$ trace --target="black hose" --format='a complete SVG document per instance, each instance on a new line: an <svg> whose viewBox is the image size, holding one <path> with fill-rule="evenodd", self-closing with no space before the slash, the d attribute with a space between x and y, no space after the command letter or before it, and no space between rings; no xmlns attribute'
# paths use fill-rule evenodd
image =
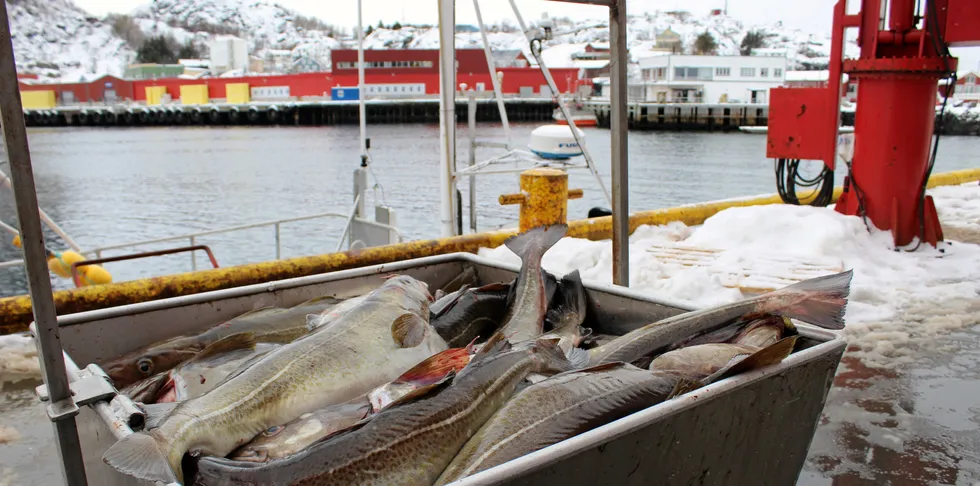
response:
<svg viewBox="0 0 980 486"><path fill-rule="evenodd" d="M797 191L797 187L808 188L819 188L815 189L816 197L809 204L815 206L826 206L832 203L834 187L834 171L825 165L820 173L810 180L799 173L800 159L775 159L775 170L777 186L777 190L784 203L797 205L801 204Z"/></svg>

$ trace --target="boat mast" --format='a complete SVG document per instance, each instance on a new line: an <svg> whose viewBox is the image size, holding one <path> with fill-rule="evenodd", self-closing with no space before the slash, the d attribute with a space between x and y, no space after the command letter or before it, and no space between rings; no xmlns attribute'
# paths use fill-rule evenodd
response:
<svg viewBox="0 0 980 486"><path fill-rule="evenodd" d="M359 111L360 139L361 165L366 166L368 161L366 127L365 89L364 58L363 46L364 42L364 31L362 23L362 0L358 0L357 22L358 36L358 89Z"/></svg>
<svg viewBox="0 0 980 486"><path fill-rule="evenodd" d="M455 170L456 150L455 129L455 66L456 62L455 49L455 0L439 0L440 61L439 63L440 83L440 186L441 202L440 215L443 237L454 236L457 230L454 200L455 196L453 176Z"/></svg>

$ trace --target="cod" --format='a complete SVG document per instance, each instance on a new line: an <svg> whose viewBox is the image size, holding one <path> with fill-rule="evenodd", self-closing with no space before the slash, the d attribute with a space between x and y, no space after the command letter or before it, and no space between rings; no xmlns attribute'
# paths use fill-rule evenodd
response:
<svg viewBox="0 0 980 486"><path fill-rule="evenodd" d="M428 323L430 297L426 284L408 276L395 276L389 278L353 309L317 331L267 354L250 366L232 375L203 395L180 403L151 406L173 408L159 419L147 420L148 430L122 438L106 451L102 460L119 471L140 479L165 482L183 481L181 461L185 453L225 456L263 431L329 405L346 402L398 377L402 372L449 347Z"/></svg>

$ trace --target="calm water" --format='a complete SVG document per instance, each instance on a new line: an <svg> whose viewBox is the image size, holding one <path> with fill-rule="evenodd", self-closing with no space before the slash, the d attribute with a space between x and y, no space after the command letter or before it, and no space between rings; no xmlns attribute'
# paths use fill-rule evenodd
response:
<svg viewBox="0 0 980 486"><path fill-rule="evenodd" d="M244 128L31 129L30 138L39 203L84 249L330 211L347 213L352 196L352 172L359 162L357 126L334 127ZM743 134L634 132L630 134L630 203L633 210L658 208L713 199L775 192L772 162L765 158L765 136ZM409 240L439 236L438 133L437 125L369 126L377 196L397 211L398 226ZM264 228L199 238L198 243L210 245L222 267L275 258L274 229ZM333 252L344 220L322 219L288 224L282 227L282 257ZM492 229L516 223L517 207L498 205L497 195L518 190L517 174L479 176L477 183L479 229ZM106 265L117 281L191 270L190 258L187 254ZM948 137L942 143L936 171L977 166L980 139ZM570 186L585 189L584 199L570 201L569 218L584 218L591 206L609 207L593 177L585 170L571 171ZM587 129L587 141L602 176L608 184L610 140L606 130ZM0 269L0 296L26 293L22 269ZM12 193L0 190L0 221L17 223ZM534 124L519 124L512 127L515 146L524 147ZM480 125L481 138L504 141L503 129L498 125ZM0 244L0 261L20 258L19 251L7 242ZM49 232L48 245L62 250L66 246ZM141 250L185 246L187 242L170 242ZM467 151L460 132L459 160L465 164ZM481 161L501 153L485 148L477 156ZM59 278L55 283L58 288L70 288L70 282ZM467 202L468 180L460 184ZM205 257L198 258L199 269L207 265Z"/></svg>
<svg viewBox="0 0 980 486"><path fill-rule="evenodd" d="M328 211L346 212L352 199L352 171L358 164L358 127L323 127L319 128L39 129L29 131L40 205L83 246L88 248ZM829 417L818 430L801 484L971 484L966 478L979 471L976 436L942 427L947 402L933 404L938 411L925 427L913 427L920 442L909 442L907 452L897 453L878 444L899 424L887 421L889 403L910 401L935 402L941 395L921 388L952 387L969 400L977 396L976 381L934 372L954 358L940 356L903 372L875 373L847 360L825 410ZM650 209L713 199L775 192L772 162L764 158L765 136L732 133L630 133L630 196L632 209ZM369 126L378 193L398 214L398 225L408 239L439 236L438 127L433 125ZM0 378L0 427L14 427L22 437L11 445L0 444L0 484L57 484L59 475L51 428L33 394L34 380L9 383ZM267 228L198 239L211 247L222 266L275 258L273 229ZM342 224L341 220L319 220L283 226L283 258L334 251ZM477 184L480 230L516 224L517 207L497 205L498 194L517 191L517 174L480 177ZM191 270L187 255L107 265L117 281ZM936 171L980 166L980 138L944 137ZM607 206L594 180L585 170L572 172L570 186L584 188L585 198L569 202L570 218L584 217L591 206ZM609 170L609 131L586 128L588 143L607 185ZM0 270L0 296L26 292L21 269ZM0 220L16 223L15 211L10 191L0 191ZM968 335L957 359L976 359L976 334ZM535 125L514 125L514 142L522 148ZM501 127L483 124L481 137L504 140ZM7 242L0 242L0 260L19 258L19 252ZM868 387L847 388L856 379L868 381ZM65 248L49 233L48 246ZM477 156L481 161L495 154L487 149ZM462 138L458 158L467 160ZM56 287L68 288L70 283L57 278Z"/></svg>

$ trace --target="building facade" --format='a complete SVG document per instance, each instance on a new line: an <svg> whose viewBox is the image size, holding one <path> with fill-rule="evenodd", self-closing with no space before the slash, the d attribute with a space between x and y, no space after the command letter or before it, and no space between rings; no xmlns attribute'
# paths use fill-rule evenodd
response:
<svg viewBox="0 0 980 486"><path fill-rule="evenodd" d="M642 79L646 87L645 100L655 102L739 103L768 104L769 90L784 84L787 62L786 57L726 56L707 56L665 54L639 58Z"/></svg>
<svg viewBox="0 0 980 486"><path fill-rule="evenodd" d="M238 69L244 71L248 69L249 65L249 55L247 42L239 37L228 35L216 35L209 41L209 58L211 70L215 75L219 75L225 72Z"/></svg>
<svg viewBox="0 0 980 486"><path fill-rule="evenodd" d="M957 79L951 99L961 101L980 101L980 75L973 72L970 72ZM939 92L941 97L945 90L945 86L940 86Z"/></svg>

